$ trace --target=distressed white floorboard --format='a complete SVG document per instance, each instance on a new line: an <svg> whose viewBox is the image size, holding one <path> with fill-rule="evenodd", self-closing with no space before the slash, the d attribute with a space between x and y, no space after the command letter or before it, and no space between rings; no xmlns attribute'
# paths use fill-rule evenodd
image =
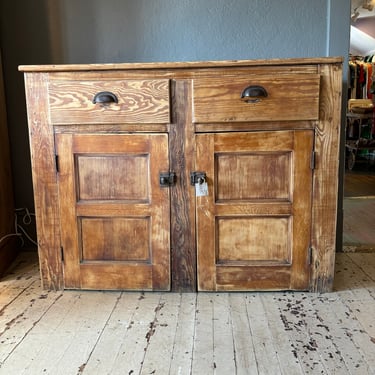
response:
<svg viewBox="0 0 375 375"><path fill-rule="evenodd" d="M290 337L284 326L279 307L275 301L275 293L262 293L261 298L268 323L269 328L272 335L275 351L281 365L281 374L286 375L298 375L304 372L303 371L294 348L293 347L293 337Z"/></svg>
<svg viewBox="0 0 375 375"><path fill-rule="evenodd" d="M331 338L327 333L327 325L332 326L336 318L333 310L334 308L334 299L328 300L328 294L322 295L311 293L304 293L305 298L301 303L302 305L299 309L298 313L305 323L310 339L311 344L305 347L308 349L316 351L320 358L320 360L328 374L342 373L345 374L348 370L342 357L341 353L337 353L336 348ZM319 300L328 305L331 303L330 309L319 309Z"/></svg>
<svg viewBox="0 0 375 375"><path fill-rule="evenodd" d="M61 298L55 303L16 349L11 354L0 369L5 374L76 374L86 363L88 357L98 338L112 308L116 297L114 293L92 292L81 293L75 292L65 292Z"/></svg>
<svg viewBox="0 0 375 375"><path fill-rule="evenodd" d="M40 285L40 279L39 270L37 262L37 258L34 255L22 253L4 277L0 279L0 313L9 304L27 289L32 284L37 281ZM32 259L29 259L30 255Z"/></svg>
<svg viewBox="0 0 375 375"><path fill-rule="evenodd" d="M248 318L250 323L250 331L252 336L258 372L260 374L277 374L281 373L280 367L271 333L269 329L268 323L259 292L246 295L246 302Z"/></svg>
<svg viewBox="0 0 375 375"><path fill-rule="evenodd" d="M227 374L234 375L282 374L286 375L313 374L362 375L375 374L375 254L353 253L336 256L336 274L333 293L317 294L304 292L244 293L166 293L71 291L50 292L42 290L35 256L27 263L27 255L19 259L10 273L0 282L0 375L27 374L102 375L144 375L148 374L173 375Z"/></svg>
<svg viewBox="0 0 375 375"><path fill-rule="evenodd" d="M133 336L129 331L134 323L134 315L138 308L139 308L140 298L143 298L141 293L121 293L114 307L113 311L106 324L93 350L87 363L82 372L89 374L111 374L116 372L118 364L116 361L122 348L123 343L126 339L127 336Z"/></svg>
<svg viewBox="0 0 375 375"><path fill-rule="evenodd" d="M234 345L233 330L231 322L231 314L228 293L219 293L214 295L213 302L213 324L214 354L214 373L219 375L222 374L236 374L235 356Z"/></svg>
<svg viewBox="0 0 375 375"><path fill-rule="evenodd" d="M154 332L154 324L156 315L159 308L162 294L158 293L142 293L139 298L139 304L136 309L128 327L127 333L122 341L120 346L117 351L113 353L115 360L111 366L109 374L119 375L128 374L141 374L144 360L148 347L149 342ZM86 373L90 375L90 371Z"/></svg>
<svg viewBox="0 0 375 375"><path fill-rule="evenodd" d="M320 355L316 349L316 343L309 331L308 321L304 318L306 313L304 303L307 298L304 293L285 292L275 296L275 301L279 307L282 321L286 331L293 340L292 346L294 352L300 363L304 373L322 374L326 374L327 372Z"/></svg>
<svg viewBox="0 0 375 375"><path fill-rule="evenodd" d="M343 323L343 328L351 338L358 349L363 355L370 370L370 373L375 373L375 332L374 328L375 320L375 301L374 297L375 289L375 284L373 278L369 276L371 272L364 273L361 267L358 266L358 262L364 262L367 260L368 264L371 264L367 253L363 259L360 252L356 254L343 254L338 261L339 268L336 273L336 280L335 287L344 307L338 310L341 314L341 319ZM359 261L362 257L363 260Z"/></svg>
<svg viewBox="0 0 375 375"><path fill-rule="evenodd" d="M197 301L195 321L194 344L192 360L192 374L204 374L208 375L214 373L214 357L213 320L213 302L214 294L204 293L198 293L197 297Z"/></svg>
<svg viewBox="0 0 375 375"><path fill-rule="evenodd" d="M324 335L332 344L332 349L329 353L329 357L334 357L336 361L341 359L347 369L341 369L341 373L356 374L371 374L370 369L366 360L363 354L357 347L353 341L351 332L353 328L351 324L350 326L343 325L343 319L349 320L348 312L339 297L336 293L333 293L318 297L317 296L315 304L316 309L319 314L319 319L321 322L319 325L323 332L319 332L322 336Z"/></svg>
<svg viewBox="0 0 375 375"><path fill-rule="evenodd" d="M258 372L255 355L253 339L251 333L246 305L246 293L231 293L229 296L229 301L231 309L231 317L233 333L233 339L235 355L236 373L238 375L257 374Z"/></svg>
<svg viewBox="0 0 375 375"><path fill-rule="evenodd" d="M195 321L196 301L197 295L194 293L185 293L180 296L177 324L173 345L171 366L169 372L170 375L189 375L191 372L191 366L194 341L194 331Z"/></svg>
<svg viewBox="0 0 375 375"><path fill-rule="evenodd" d="M22 342L25 338L41 320L54 303L62 296L62 292L51 292L41 290L40 281L35 281L26 289L21 289L24 291L17 297L17 303L13 303L8 305L2 310L0 318L0 363L3 363Z"/></svg>
<svg viewBox="0 0 375 375"><path fill-rule="evenodd" d="M357 372L360 374L375 374L374 360L375 344L370 341L367 333L363 331L361 326L354 316L351 313L350 309L345 305L345 301L340 301L343 303L335 305L335 313L337 320L340 324L340 328L342 331L352 342L358 353L352 355L356 357L362 357L364 362L358 361L354 366L362 369L365 372ZM340 353L347 351L343 346L339 346L339 342L335 341L337 349Z"/></svg>
<svg viewBox="0 0 375 375"><path fill-rule="evenodd" d="M176 293L170 293L166 294L163 294L159 304L155 310L156 313L155 318L152 324L152 333L150 336L147 349L142 367L142 374L151 374L153 373L168 374L170 370L173 352L173 345L175 337L177 325L177 321L179 310L181 295Z"/></svg>

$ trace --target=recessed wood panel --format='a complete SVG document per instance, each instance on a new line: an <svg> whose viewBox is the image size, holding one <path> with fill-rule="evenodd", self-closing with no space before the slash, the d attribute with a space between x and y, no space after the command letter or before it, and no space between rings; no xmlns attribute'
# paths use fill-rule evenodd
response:
<svg viewBox="0 0 375 375"><path fill-rule="evenodd" d="M125 80L120 77L117 79L109 79L105 81L97 80L80 80L78 76L76 80L54 80L52 77L48 87L48 93L50 108L50 116L52 124L97 124L120 123L168 123L170 120L169 97L169 80L165 79L150 80ZM105 104L101 103L93 103L94 96L101 92L109 92L113 94L117 97L118 102Z"/></svg>
<svg viewBox="0 0 375 375"><path fill-rule="evenodd" d="M82 261L137 261L146 262L150 260L150 217L144 218L81 218L82 256Z"/></svg>
<svg viewBox="0 0 375 375"><path fill-rule="evenodd" d="M283 264L290 263L291 257L291 244L290 219L287 217L248 217L244 218L217 218L216 224L217 232L217 256L216 263L218 264L238 262L242 264L252 262L265 263L279 263Z"/></svg>
<svg viewBox="0 0 375 375"><path fill-rule="evenodd" d="M76 155L76 160L78 200L129 200L141 202L147 202L149 194L149 156L141 154L139 155L85 155Z"/></svg>
<svg viewBox="0 0 375 375"><path fill-rule="evenodd" d="M290 151L285 153L230 153L216 154L216 197L217 201L236 200L269 199L290 200L291 170L291 162Z"/></svg>

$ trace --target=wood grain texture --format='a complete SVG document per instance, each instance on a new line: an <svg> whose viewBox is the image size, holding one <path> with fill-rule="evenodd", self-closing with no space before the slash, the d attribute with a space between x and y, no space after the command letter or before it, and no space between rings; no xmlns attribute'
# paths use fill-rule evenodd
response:
<svg viewBox="0 0 375 375"><path fill-rule="evenodd" d="M283 120L314 120L318 119L319 85L319 74L300 74L288 75L284 74L274 75L248 74L244 76L239 76L234 78L198 78L194 80L194 122L199 123L222 122L239 122ZM261 98L256 102L250 103L241 100L241 93L249 86L262 86L267 92L267 97Z"/></svg>
<svg viewBox="0 0 375 375"><path fill-rule="evenodd" d="M193 156L195 148L194 129L192 123L192 117L191 81L172 81L171 85L172 89L172 99L173 115L169 133L170 163L171 171L175 171L177 178L176 185L171 188L171 256L172 290L180 292L185 291L196 291L196 259L195 220L195 194L194 189L190 184L190 172L194 171L194 163Z"/></svg>
<svg viewBox="0 0 375 375"><path fill-rule="evenodd" d="M263 154L249 152L248 154L244 153L239 154L218 154L216 158L217 170L217 177L215 189L218 201L232 200L269 199L290 200L290 182L288 178L289 172L291 168L291 161L290 152L286 152Z"/></svg>
<svg viewBox="0 0 375 375"><path fill-rule="evenodd" d="M196 169L207 173L208 195L197 197L197 223L198 285L200 290L307 289L309 282L308 248L310 240L312 172L310 166L310 160L313 147L313 131L289 131L249 133L217 133L197 135ZM253 172L254 165L258 171Z"/></svg>
<svg viewBox="0 0 375 375"><path fill-rule="evenodd" d="M96 289L139 289L170 290L170 256L169 235L170 229L169 204L169 190L159 186L159 172L168 170L169 164L168 141L166 134L108 135L63 133L55 135L60 168L58 178L61 213L62 243L64 250L64 270L65 286L69 288ZM96 169L87 171L87 163L76 162L80 158L94 159ZM97 163L98 156L111 159L111 170L108 170L108 163ZM88 182L80 183L86 176L90 176ZM108 190L117 185L113 193ZM140 178L142 183L136 183Z"/></svg>
<svg viewBox="0 0 375 375"><path fill-rule="evenodd" d="M343 204L345 213L343 226L344 226L343 242L345 251L375 251L375 232L374 228L375 218L375 196L372 198L344 198ZM368 176L375 178L375 176Z"/></svg>
<svg viewBox="0 0 375 375"><path fill-rule="evenodd" d="M77 177L78 195L78 200L88 200L92 201L99 200L128 200L137 201L140 203L149 201L149 185L148 174L149 162L147 154L137 155L138 156L128 155L121 156L109 155L99 155L95 156L91 155L77 155L76 160L76 165L79 172Z"/></svg>
<svg viewBox="0 0 375 375"><path fill-rule="evenodd" d="M49 83L48 89L49 97L51 122L54 124L86 124L127 123L168 123L170 118L169 111L169 80L126 80L119 78L117 80L97 81L56 81L52 79ZM117 97L118 103L101 104L93 102L95 95L101 92L111 92Z"/></svg>
<svg viewBox="0 0 375 375"><path fill-rule="evenodd" d="M51 292L41 289L37 261L34 253L24 253L0 284L0 303L1 309L0 332L1 337L0 354L1 372L5 374L109 374L113 375L140 374L226 374L373 374L375 370L374 344L375 276L375 253L337 254L334 289L331 293L278 292L258 293L172 293L77 291Z"/></svg>
<svg viewBox="0 0 375 375"><path fill-rule="evenodd" d="M260 265L263 262L279 264L284 263L289 264L291 261L290 241L289 236L291 222L288 217L282 218L278 217L270 218L259 217L251 218L243 218L224 219L218 218L216 223L217 241L218 241L216 259L216 263L246 264L248 261L256 262ZM272 235L265 235L268 233L272 233ZM259 234L262 233L261 239Z"/></svg>
<svg viewBox="0 0 375 375"><path fill-rule="evenodd" d="M164 69L176 69L191 68L195 69L202 68L227 68L236 67L259 66L300 65L305 66L319 64L324 60L325 63L341 63L344 59L341 57L329 57L327 58L300 58L276 59L240 60L212 61L173 62L162 62L140 63L97 64L90 64L48 65L23 65L19 66L19 70L24 72L39 71L51 72L70 71L122 70L125 69L133 70Z"/></svg>
<svg viewBox="0 0 375 375"><path fill-rule="evenodd" d="M330 291L333 285L335 250L337 211L338 173L339 159L339 146L341 111L342 68L340 64L322 64L320 68L321 74L320 109L320 119L315 131L315 141L316 163L313 180L312 232L311 243L313 251L312 273L309 288L313 291Z"/></svg>
<svg viewBox="0 0 375 375"><path fill-rule="evenodd" d="M127 261L151 263L152 259L150 258L151 254L149 234L150 234L150 217L138 218L87 218L83 217L77 225L81 228L82 244L82 261Z"/></svg>
<svg viewBox="0 0 375 375"><path fill-rule="evenodd" d="M40 267L42 278L42 284L47 289L62 289L64 284L62 268L60 233L60 216L56 178L55 151L53 129L49 121L48 112L48 96L47 92L48 78L48 74L43 73L39 74L35 74L25 73L25 79L31 155L35 207L38 244L38 249L40 260Z"/></svg>
<svg viewBox="0 0 375 375"><path fill-rule="evenodd" d="M7 122L6 105L3 81L2 62L0 52L0 208L0 277L1 276L18 254L15 244L16 237L8 235L15 234L14 221L14 209L10 153L9 144Z"/></svg>
<svg viewBox="0 0 375 375"><path fill-rule="evenodd" d="M170 213L155 216L155 237L170 236L171 248L172 288L177 291L194 291L196 287L197 259L205 264L201 276L209 290L238 287L247 278L220 265L215 280L212 276L218 250L196 254L195 205L204 217L258 217L265 216L283 218L305 215L291 225L282 224L276 232L281 233L283 228L304 244L296 257L298 265L291 276L283 264L275 273L275 280L264 280L265 288L276 289L277 281L280 289L309 288L313 291L328 291L332 286L337 203L338 163L338 141L340 121L342 58L313 58L306 59L134 64L101 64L19 67L25 71L37 208L42 273L45 286L62 287L63 274L59 258L60 219L57 198L53 135L72 135L72 152L79 155L82 172L74 197L82 196L72 212L79 217L96 217L98 222L107 217L122 218L124 214L146 217L150 215L143 202L149 187L158 185L159 161L151 167L153 174L149 184L142 182L139 189L127 190L115 185L121 185L127 169L137 169L142 175L147 168L141 159L134 163L125 158L118 162L109 161L114 146L134 154L136 147L136 135L131 143L121 136L136 132L137 136L163 133L168 140L167 147L152 141L150 147L163 148L170 161L162 171L173 170L178 178L174 187L159 189L158 194L170 194ZM256 103L252 110L237 102L238 90L250 77L259 83L270 85L270 107L262 107L267 101ZM92 109L88 93L91 89L106 90L117 86L127 102L135 101L130 111L119 107ZM216 209L213 215L205 205L207 197L195 197L194 187L190 186L189 172L203 168L208 174L208 188L220 197L211 205ZM96 274L86 266L84 278L92 288L107 272L114 285L120 285L114 268L109 264ZM205 248L211 236L216 239L217 223L203 225L201 239ZM103 184L95 189L90 179L100 169L109 171L102 174ZM163 266L157 266L152 273L152 285L157 285L163 278ZM231 262L230 240L224 239L221 258ZM252 276L253 286L261 288L261 281L267 273L257 269ZM310 148L314 143L316 152L316 165L311 183ZM223 238L236 231L233 223L220 225ZM278 260L289 257L285 248L269 253ZM100 144L100 155L88 162L88 154L93 153L92 144ZM165 263L169 263L169 252L153 253ZM254 134L249 155L247 140L239 134ZM207 164L207 157L213 149L217 156L213 164ZM313 250L311 274L308 266L310 245ZM142 92L142 81L148 94L157 96L155 102ZM252 258L242 247L239 258ZM207 143L195 144L200 136L207 137ZM114 178L109 170L119 168L121 172ZM289 170L294 170L289 180L283 178ZM99 254L91 246L88 253ZM256 164L256 170L250 170L249 164ZM77 163L77 157L73 159L64 162ZM67 184L77 180L75 174ZM77 239L81 236L75 225ZM50 92L51 109L47 98ZM94 230L86 227L91 236ZM117 204L106 204L114 199ZM133 94L126 98L127 90ZM270 157L261 159L267 152ZM134 201L131 207L125 202ZM311 231L308 223L312 219ZM233 236L240 243L240 237ZM200 157L196 158L196 148Z"/></svg>

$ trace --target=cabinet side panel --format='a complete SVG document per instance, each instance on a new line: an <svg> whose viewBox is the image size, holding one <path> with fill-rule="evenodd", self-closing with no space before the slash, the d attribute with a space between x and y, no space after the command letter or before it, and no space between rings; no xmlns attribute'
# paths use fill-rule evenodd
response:
<svg viewBox="0 0 375 375"><path fill-rule="evenodd" d="M27 108L29 128L34 195L39 255L42 284L45 289L63 289L63 278L60 245L60 229L58 199L56 180L55 158L53 129L50 123L48 115L48 98L47 93L48 73L25 73L25 79Z"/></svg>
<svg viewBox="0 0 375 375"><path fill-rule="evenodd" d="M340 122L341 112L342 72L342 64L323 64L321 69L320 112L320 120L316 128L315 141L315 148L316 156L313 183L312 238L311 242L312 250L312 275L310 285L311 291L322 292L332 291L334 274L335 248L337 213L337 206L339 151Z"/></svg>

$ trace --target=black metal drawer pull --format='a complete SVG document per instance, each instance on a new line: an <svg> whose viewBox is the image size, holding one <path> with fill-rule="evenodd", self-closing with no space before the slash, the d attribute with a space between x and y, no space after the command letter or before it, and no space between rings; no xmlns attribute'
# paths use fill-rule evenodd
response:
<svg viewBox="0 0 375 375"><path fill-rule="evenodd" d="M255 103L261 101L261 98L264 98L268 96L268 94L265 88L261 86L255 85L251 86L249 86L245 88L242 92L241 96L241 100L242 100L248 103Z"/></svg>
<svg viewBox="0 0 375 375"><path fill-rule="evenodd" d="M95 95L92 101L94 104L98 103L103 104L118 103L118 99L116 95L111 92L105 91L101 92L100 92Z"/></svg>

